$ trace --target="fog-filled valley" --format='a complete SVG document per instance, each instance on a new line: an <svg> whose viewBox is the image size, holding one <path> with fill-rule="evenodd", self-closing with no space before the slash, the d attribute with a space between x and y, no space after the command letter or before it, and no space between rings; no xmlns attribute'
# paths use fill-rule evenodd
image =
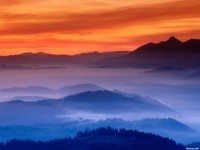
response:
<svg viewBox="0 0 200 150"><path fill-rule="evenodd" d="M1 98L0 109L0 120L1 124L0 131L4 136L3 141L14 138L24 139L28 138L38 140L50 140L56 138L62 138L68 135L74 136L79 130L92 129L99 127L110 126L118 128L136 129L169 137L185 144L196 141L198 141L200 123L199 119L200 113L198 108L199 104L200 90L200 79L190 77L199 71L194 69L181 70L167 67L157 68L100 68L77 67L67 66L65 68L43 69L35 69L27 70L21 69L15 70L11 69L7 70L1 70L1 87L0 94Z"/></svg>
<svg viewBox="0 0 200 150"><path fill-rule="evenodd" d="M175 140L175 142L183 144L198 143L200 138L200 113L199 109L200 101L200 80L199 55L198 48L200 47L199 40L192 39L183 43L174 37L170 37L167 41L158 43L150 43L140 47L133 52L123 51L100 53L96 52L86 53L72 56L64 55L54 55L43 53L26 53L18 55L4 56L0 56L0 142L6 142L13 139L24 140L43 141L43 142L56 139L75 138L68 143L76 141L80 131L91 132L97 134L83 139L97 140L98 146L103 141L106 143L115 137L99 137L95 130L104 127L119 129L137 130L141 132L150 133ZM133 139L138 139L135 134Z"/></svg>

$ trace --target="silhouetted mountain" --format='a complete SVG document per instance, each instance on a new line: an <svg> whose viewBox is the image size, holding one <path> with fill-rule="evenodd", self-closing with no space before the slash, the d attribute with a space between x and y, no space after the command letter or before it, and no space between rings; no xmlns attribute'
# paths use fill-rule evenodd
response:
<svg viewBox="0 0 200 150"><path fill-rule="evenodd" d="M47 65L60 64L83 64L92 63L100 60L103 59L111 57L117 57L125 55L129 53L128 51L118 51L114 52L110 52L98 53L99 52L84 53L71 56L67 55L56 55L39 52L40 53L25 53L17 55L4 56L0 56L0 64L7 65L17 65L21 64L32 65L38 65L43 64ZM41 66L37 66L35 67L39 67ZM18 68L20 69L19 66ZM30 66L29 68L31 68ZM15 68L16 70L16 67ZM33 68L34 70L34 67Z"/></svg>
<svg viewBox="0 0 200 150"><path fill-rule="evenodd" d="M64 63L68 63L70 62L69 58L71 57L67 55L55 55L43 53L24 53L22 54L16 55L4 56L0 56L0 63L3 64L38 64L43 63L41 64L46 63L51 64Z"/></svg>
<svg viewBox="0 0 200 150"><path fill-rule="evenodd" d="M98 91L92 92L88 91L90 92L85 92L67 97L63 100L68 102L68 105L71 104L71 106L79 109L80 110L84 110L84 109L97 112L124 112L122 113L129 112L152 112L152 109L154 112L158 111L165 112L172 111L164 105L154 100L149 101L149 99L147 99L140 97L127 97L120 94L109 91ZM97 106L99 107L94 107Z"/></svg>
<svg viewBox="0 0 200 150"><path fill-rule="evenodd" d="M66 118L77 119L81 117L86 117L82 119L92 119L92 116L97 114L105 116L105 114L109 115L113 114L117 115L118 114L126 117L126 114L130 114L134 115L139 113L141 117L153 115L161 115L165 114L174 113L173 111L163 104L157 101L152 99L148 99L140 97L126 97L122 95L113 92L107 91L98 91L94 92L86 92L70 96L60 99L50 99L33 102L13 101L0 103L0 122L6 125L21 124L46 123L51 123L56 121L59 122L65 120ZM93 118L98 120L100 118Z"/></svg>
<svg viewBox="0 0 200 150"><path fill-rule="evenodd" d="M132 53L131 55L167 55L175 56L176 55L180 56L183 55L200 55L200 50L199 52L200 46L200 40L191 39L191 40L184 42L182 42L174 37L170 37L167 41L158 43L150 43L140 47L133 52Z"/></svg>
<svg viewBox="0 0 200 150"><path fill-rule="evenodd" d="M74 62L87 63L91 63L102 60L103 59L115 57L118 57L129 54L131 52L127 51L116 51L112 52L105 52L99 53L101 52L95 52L85 53L79 54L72 56L71 56L74 61Z"/></svg>
<svg viewBox="0 0 200 150"><path fill-rule="evenodd" d="M192 39L185 42L182 42L174 37L170 37L167 41L163 41L159 43L149 43L138 48L132 52L125 51L121 51L100 53L97 52L85 53L71 56L67 55L55 55L43 53L26 53L18 55L4 56L0 56L0 63L3 68L16 69L39 68L41 64L46 65L56 65L60 64L60 66L69 64L89 66L90 67L106 68L121 67L146 67L157 68L165 66L169 66L186 68L197 68L200 64L200 58L199 60L200 53L199 49L200 49L200 39ZM27 66L15 66L22 64ZM30 67L26 65L34 65Z"/></svg>
<svg viewBox="0 0 200 150"><path fill-rule="evenodd" d="M104 66L109 64L109 67L130 67L157 68L165 66L169 66L187 68L194 68L199 67L200 63L200 58L199 60L200 54L200 40L196 39L192 39L185 42L178 41L175 37L171 37L166 41L158 43L149 43L145 45L138 48L129 54L121 57L105 59L96 63L96 67L99 67Z"/></svg>
<svg viewBox="0 0 200 150"><path fill-rule="evenodd" d="M65 150L67 149L72 150L79 150L77 149L86 150L111 150L109 149L116 150L131 150L135 149L140 150L150 149L155 150L185 150L185 147L183 145L179 145L170 139L147 133L143 133L136 131L121 129L119 130L108 127L106 128L102 128L96 129L91 131L79 132L75 138L67 138L63 139L44 142L39 141L37 142L26 140L27 141L13 140L9 141L4 144L5 143L0 143L0 149L3 150L13 150L17 149L24 150L30 149L28 150L56 150L54 149Z"/></svg>
<svg viewBox="0 0 200 150"><path fill-rule="evenodd" d="M59 89L59 92L63 94L64 95L70 95L84 92L89 91L97 91L104 90L104 89L96 85L90 84L78 84L80 85L69 86L63 87Z"/></svg>

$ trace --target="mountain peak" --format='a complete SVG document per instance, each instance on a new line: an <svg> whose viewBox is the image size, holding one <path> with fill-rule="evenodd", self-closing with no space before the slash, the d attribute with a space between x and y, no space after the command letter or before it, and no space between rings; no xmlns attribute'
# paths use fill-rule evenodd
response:
<svg viewBox="0 0 200 150"><path fill-rule="evenodd" d="M32 55L39 56L43 56L50 55L50 54L42 52L32 53L34 52L27 52L25 53L20 54L18 55L25 56L34 56Z"/></svg>
<svg viewBox="0 0 200 150"><path fill-rule="evenodd" d="M172 36L166 41L168 42L172 43L170 42L177 43L182 43L182 42L173 36Z"/></svg>

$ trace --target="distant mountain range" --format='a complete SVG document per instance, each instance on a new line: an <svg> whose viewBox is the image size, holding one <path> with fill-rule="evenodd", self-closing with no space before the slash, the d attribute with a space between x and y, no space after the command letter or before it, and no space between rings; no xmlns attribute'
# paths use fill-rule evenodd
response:
<svg viewBox="0 0 200 150"><path fill-rule="evenodd" d="M26 101L28 101L28 99L34 99L32 100L41 99L42 97L46 98L44 97L58 98L70 95L88 91L95 91L104 90L104 89L96 85L90 84L77 84L79 85L61 87L60 89L51 89L46 87L38 86L20 87L15 87L4 89L0 89L0 96L1 98L5 98L7 100L24 100L26 97Z"/></svg>
<svg viewBox="0 0 200 150"><path fill-rule="evenodd" d="M137 118L138 112L142 117L146 115L149 116L157 116L165 114L175 113L175 112L163 104L155 100L141 97L137 96L138 97L127 97L123 95L109 91L89 91L65 97L61 99L46 99L37 101L27 102L20 100L11 101L5 102L0 103L0 124L3 123L6 125L21 124L47 123L60 122L71 119L79 119L83 117L86 119L101 119L105 114L109 119L109 115L113 116L129 117L125 114L133 115L132 118ZM99 116L99 118L94 116Z"/></svg>
<svg viewBox="0 0 200 150"><path fill-rule="evenodd" d="M126 67L157 68L167 66L171 67L192 68L199 68L200 64L200 40L196 39L192 39L185 42L180 41L174 37L170 37L167 41L163 41L159 43L149 43L145 45L140 47L127 55L121 56L121 57L105 59L96 63L96 67L100 67L108 65L111 67Z"/></svg>
<svg viewBox="0 0 200 150"><path fill-rule="evenodd" d="M125 55L131 53L128 51L116 51L114 52L108 52L100 53L98 52L84 53L71 56L69 55L56 55L39 52L40 53L25 53L17 55L4 56L0 56L0 64L2 64L0 67L0 69L11 68L24 68L22 69L29 68L26 66L20 66L20 64L23 65L38 65L42 64L47 65L56 65L61 64L59 65L68 64L84 64L93 63L97 61L99 61L103 59L113 57L117 57ZM34 66L37 67L39 66ZM16 65L17 63L17 67Z"/></svg>
<svg viewBox="0 0 200 150"><path fill-rule="evenodd" d="M85 53L72 56L66 55L55 55L43 53L26 53L18 55L4 56L0 56L0 69L19 69L42 68L38 65L44 64L42 65L71 65L69 64L83 65L89 67L108 68L119 67L123 68L128 67L156 68L166 66L174 67L191 68L199 68L200 62L200 39L191 39L185 42L182 42L174 37L170 37L167 41L163 41L159 43L149 43L142 46L131 52L129 51L125 51L107 52L101 53L97 52ZM33 65L31 67L26 65Z"/></svg>
<svg viewBox="0 0 200 150"><path fill-rule="evenodd" d="M66 96L66 94L69 95L80 93L88 91L100 91L105 90L101 87L93 84L77 84L79 85L70 86L66 86L59 89L59 93L61 93L61 94Z"/></svg>

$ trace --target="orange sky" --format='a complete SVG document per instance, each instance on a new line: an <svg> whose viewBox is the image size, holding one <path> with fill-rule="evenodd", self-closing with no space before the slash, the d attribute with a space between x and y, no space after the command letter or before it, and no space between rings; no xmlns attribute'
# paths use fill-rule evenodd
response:
<svg viewBox="0 0 200 150"><path fill-rule="evenodd" d="M122 0L41 0L0 0L0 55L4 55L17 54L27 52L43 52L57 54L75 54L84 52L97 51L131 50L133 50L139 46L148 42L157 42L161 40L166 40L168 37L173 35L184 41L191 38L200 38L200 0Z"/></svg>

